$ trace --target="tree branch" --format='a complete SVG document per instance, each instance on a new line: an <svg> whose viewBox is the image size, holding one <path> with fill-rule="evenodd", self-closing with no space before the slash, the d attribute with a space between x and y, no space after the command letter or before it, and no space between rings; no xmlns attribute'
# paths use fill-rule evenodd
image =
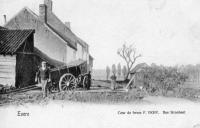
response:
<svg viewBox="0 0 200 128"><path fill-rule="evenodd" d="M122 47L123 48L118 49L118 52L117 52L119 56L123 58L125 61L127 66L128 72L127 76L128 74L129 76L130 70L131 72L132 67L135 63L138 58L142 56L140 55L142 54L136 55L136 48L132 47L134 46L132 45L127 46L125 43Z"/></svg>

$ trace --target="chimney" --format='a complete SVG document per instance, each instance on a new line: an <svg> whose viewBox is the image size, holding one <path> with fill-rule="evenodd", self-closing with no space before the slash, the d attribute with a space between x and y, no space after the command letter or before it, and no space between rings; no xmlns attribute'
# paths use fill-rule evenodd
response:
<svg viewBox="0 0 200 128"><path fill-rule="evenodd" d="M47 8L45 4L40 4L39 7L39 14L40 20L46 23L47 19Z"/></svg>
<svg viewBox="0 0 200 128"><path fill-rule="evenodd" d="M4 20L5 25L7 21L6 16L5 14L3 15L4 19Z"/></svg>
<svg viewBox="0 0 200 128"><path fill-rule="evenodd" d="M65 26L69 28L70 29L71 29L71 25L70 24L72 23L68 22L65 22Z"/></svg>
<svg viewBox="0 0 200 128"><path fill-rule="evenodd" d="M53 4L52 0L44 0L44 4L46 5L48 12L52 12L52 8Z"/></svg>

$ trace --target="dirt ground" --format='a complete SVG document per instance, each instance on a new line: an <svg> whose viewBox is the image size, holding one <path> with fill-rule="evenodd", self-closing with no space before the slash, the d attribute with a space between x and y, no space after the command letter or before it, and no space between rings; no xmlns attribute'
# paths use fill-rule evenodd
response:
<svg viewBox="0 0 200 128"><path fill-rule="evenodd" d="M132 90L128 92L125 92L122 88L126 85L122 83L121 83L117 85L118 89L116 91L112 91L110 88L110 84L109 82L101 81L92 81L93 85L89 91L81 89L77 91L71 92L67 92L53 93L48 95L48 97L44 98L43 98L41 90L34 90L26 92L21 93L4 95L0 95L0 104L1 106L12 105L23 105L29 103L34 104L45 105L53 101L62 101L79 102L94 103L98 104L100 103L113 104L117 104L121 103L125 104L129 103L142 104L159 104L166 103L190 101L182 98L163 97L155 96L150 96L145 92L141 92L137 90ZM199 98L194 101L199 102Z"/></svg>
<svg viewBox="0 0 200 128"><path fill-rule="evenodd" d="M7 115L0 119L0 127L14 127L19 126L22 128L26 128L27 126L38 127L43 126L51 128L58 127L80 127L85 128L98 126L102 128L105 127L113 127L117 128L126 127L132 128L130 127L136 126L140 128L149 128L150 126L154 128L196 128L200 123L199 119L200 109L200 100L191 100L184 98L166 97L160 96L156 96L144 95L144 98L139 98L137 94L139 93L135 90L127 92L118 92L110 91L109 87L109 83L96 82L92 88L92 91L90 92L83 90L82 91L57 93L51 94L46 98L42 98L42 94L41 90L28 91L24 93L16 94L5 95L0 97L0 115ZM136 112L151 111L158 111L160 114L121 114L126 111ZM23 117L16 117L18 111L29 112L30 116L25 118ZM184 114L163 114L163 111L184 111ZM13 123L6 123L11 120Z"/></svg>

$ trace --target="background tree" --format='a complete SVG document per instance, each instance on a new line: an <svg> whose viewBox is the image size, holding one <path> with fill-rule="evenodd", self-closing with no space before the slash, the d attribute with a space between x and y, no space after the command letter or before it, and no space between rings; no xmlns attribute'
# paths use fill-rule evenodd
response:
<svg viewBox="0 0 200 128"><path fill-rule="evenodd" d="M128 79L128 77L130 73L131 69L132 71L133 66L138 58L141 57L141 54L138 54L137 56L136 49L136 48L131 45L127 46L125 43L122 47L123 48L119 48L117 52L118 55L123 58L123 59L126 63L127 69L127 74L125 78L126 79Z"/></svg>
<svg viewBox="0 0 200 128"><path fill-rule="evenodd" d="M115 74L115 77L117 72L116 65L114 63L112 66L112 72L114 76Z"/></svg>
<svg viewBox="0 0 200 128"><path fill-rule="evenodd" d="M154 65L152 65L150 66L145 68L142 73L143 73L143 78L144 86L152 93L154 93L157 89L157 91L161 91L163 95L166 95L167 91L170 90L174 90L175 88L179 88L179 86L183 85L186 80L188 79L188 75L185 73L181 71L176 67L170 67Z"/></svg>
<svg viewBox="0 0 200 128"><path fill-rule="evenodd" d="M121 64L119 62L117 68L117 74L119 78L121 75L122 69L121 68Z"/></svg>
<svg viewBox="0 0 200 128"><path fill-rule="evenodd" d="M106 77L107 81L110 75L110 69L108 65L106 68Z"/></svg>
<svg viewBox="0 0 200 128"><path fill-rule="evenodd" d="M127 70L126 66L123 66L122 73L124 77L124 80L126 78L127 74Z"/></svg>

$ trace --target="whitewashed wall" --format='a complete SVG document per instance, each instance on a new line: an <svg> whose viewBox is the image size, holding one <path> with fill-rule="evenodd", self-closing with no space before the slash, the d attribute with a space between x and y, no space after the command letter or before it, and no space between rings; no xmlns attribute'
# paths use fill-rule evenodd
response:
<svg viewBox="0 0 200 128"><path fill-rule="evenodd" d="M82 48L82 46L81 45L77 43L77 50L76 55L76 59L83 59Z"/></svg>
<svg viewBox="0 0 200 128"><path fill-rule="evenodd" d="M5 85L12 86L10 85L15 86L15 80L16 72L15 74L16 70L15 72L16 62L16 57L15 55L11 56L5 55L7 56L0 55L0 84Z"/></svg>
<svg viewBox="0 0 200 128"><path fill-rule="evenodd" d="M76 59L81 59L87 61L89 60L89 54L87 50L88 49L84 49L86 48L82 46L83 45L77 44L77 50L76 55Z"/></svg>
<svg viewBox="0 0 200 128"><path fill-rule="evenodd" d="M76 50L75 50L68 46L66 46L67 50L65 51L67 51L66 54L67 58L66 61L67 59L66 63L68 63L72 61L75 61L76 59Z"/></svg>

